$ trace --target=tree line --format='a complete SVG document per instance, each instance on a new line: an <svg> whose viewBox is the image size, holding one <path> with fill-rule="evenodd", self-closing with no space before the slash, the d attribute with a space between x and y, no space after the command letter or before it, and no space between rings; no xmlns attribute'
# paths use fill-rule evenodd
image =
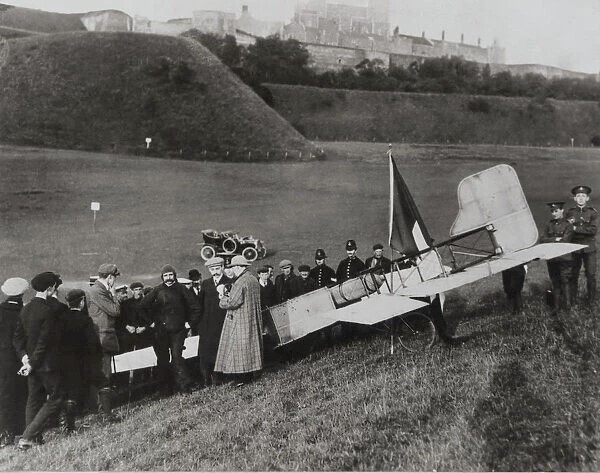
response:
<svg viewBox="0 0 600 473"><path fill-rule="evenodd" d="M425 59L421 62L415 61L407 66L388 66L378 59L370 60L366 59L354 67L348 67L335 71L317 72L310 67L310 54L301 43L293 39L283 40L277 35L256 39L256 43L246 47L238 45L235 37L230 35L222 36L191 30L182 35L200 42L269 103L271 99L269 91L260 84L269 83L315 86L319 87L383 91L444 93L454 93L519 97L552 98L562 100L585 100L600 101L600 83L592 79L557 78L547 79L542 74L529 73L522 76L516 76L507 71L492 74L489 65L484 65L455 56Z"/></svg>

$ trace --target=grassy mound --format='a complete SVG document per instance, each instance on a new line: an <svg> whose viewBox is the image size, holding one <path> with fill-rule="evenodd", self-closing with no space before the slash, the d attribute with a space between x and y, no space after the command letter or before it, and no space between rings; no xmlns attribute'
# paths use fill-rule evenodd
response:
<svg viewBox="0 0 600 473"><path fill-rule="evenodd" d="M310 157L310 144L282 118L270 108L201 45L186 39L128 33L83 33L76 32L8 40L8 56L0 66L0 140L9 143L78 149L146 153L145 137L152 138L149 154L194 159L281 159L289 151L289 157Z"/></svg>
<svg viewBox="0 0 600 473"><path fill-rule="evenodd" d="M351 140L362 141L402 141L420 143L476 143L551 146L568 146L572 137L577 145L588 145L593 135L600 135L600 105L594 102L545 100L522 98L491 97L442 94L418 94L387 92L354 91L268 84L274 99L274 108L307 138L337 141Z"/></svg>
<svg viewBox="0 0 600 473"><path fill-rule="evenodd" d="M85 28L80 19L80 15L74 14L64 14L32 9L16 7L4 4L0 4L0 27L12 28L29 31L33 33L51 33L71 31L85 31ZM0 36L4 36L4 31L0 30Z"/></svg>

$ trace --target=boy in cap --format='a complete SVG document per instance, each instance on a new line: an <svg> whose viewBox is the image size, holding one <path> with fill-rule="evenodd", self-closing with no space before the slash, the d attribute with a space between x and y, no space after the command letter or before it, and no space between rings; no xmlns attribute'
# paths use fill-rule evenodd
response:
<svg viewBox="0 0 600 473"><path fill-rule="evenodd" d="M56 274L51 272L45 272L37 275L31 280L31 286L36 292L35 297L23 307L19 316L13 340L14 347L23 364L20 374L28 377L28 394L26 410L26 427L18 445L20 449L26 450L33 446L38 445L48 420L60 411L63 400L63 394L60 377L59 367L59 353L61 329L57 312L47 301L55 292L57 281Z"/></svg>
<svg viewBox="0 0 600 473"><path fill-rule="evenodd" d="M25 402L27 395L26 380L17 374L21 365L13 347L13 338L19 317L19 313L23 306L23 295L30 285L25 279L16 277L5 280L0 289L8 298L0 304L0 448L13 444L15 436L21 434L25 427Z"/></svg>
<svg viewBox="0 0 600 473"><path fill-rule="evenodd" d="M552 291L554 310L557 311L561 308L568 309L570 302L570 290L569 283L572 261L571 254L567 254L547 261L548 271L552 286ZM574 229L572 224L563 216L564 212L563 208L564 202L558 201L546 203L550 207L551 216L551 220L546 226L540 238L540 243L571 242L574 234Z"/></svg>
<svg viewBox="0 0 600 473"><path fill-rule="evenodd" d="M383 244L378 243L373 246L373 250L374 254L365 261L366 268L381 268L385 274L391 272L391 261L383 255Z"/></svg>
<svg viewBox="0 0 600 473"><path fill-rule="evenodd" d="M317 288L328 287L332 287L337 283L335 271L324 262L327 256L323 249L320 248L315 251L315 266L310 270L309 275L316 283Z"/></svg>
<svg viewBox="0 0 600 473"><path fill-rule="evenodd" d="M338 284L353 278L366 269L365 263L356 256L357 246L355 240L347 240L346 247L347 258L343 259L339 264L336 273L336 277Z"/></svg>
<svg viewBox="0 0 600 473"><path fill-rule="evenodd" d="M198 354L199 362L199 367L203 385L208 386L215 384L214 367L223 325L227 311L219 307L219 298L218 287L231 284L231 280L224 274L224 259L220 257L214 257L206 261L205 265L212 276L202 281L198 300L200 308L198 320L195 321L194 326L200 337Z"/></svg>
<svg viewBox="0 0 600 473"><path fill-rule="evenodd" d="M588 204L592 190L589 186L577 186L570 190L576 205L567 210L565 217L574 227L574 233L572 239L572 243L587 245L587 247L577 252L572 253L572 264L570 280L570 293L571 301L574 303L577 297L579 274L583 263L587 285L587 299L588 303L592 303L595 299L596 295L596 248L595 239L597 231L597 220L598 212Z"/></svg>
<svg viewBox="0 0 600 473"><path fill-rule="evenodd" d="M118 353L120 349L116 329L116 322L120 315L120 303L115 293L114 287L116 280L120 273L116 265L109 263L101 264L98 270L98 278L88 292L87 299L87 305L89 314L93 322L103 350L103 373L110 381L111 375L111 362L112 356Z"/></svg>
<svg viewBox="0 0 600 473"><path fill-rule="evenodd" d="M182 354L188 329L191 323L198 318L200 309L195 299L189 291L177 281L177 274L175 268L171 265L165 265L161 270L161 278L163 282L143 298L139 307L150 312L155 319L155 343L154 347L157 358L157 365L161 391L164 395L170 393L174 386L181 392L189 394L192 390L193 382L185 364ZM171 361L172 378L169 373L169 357Z"/></svg>
<svg viewBox="0 0 600 473"><path fill-rule="evenodd" d="M281 270L281 274L277 275L274 282L275 288L275 299L276 303L281 303L298 296L304 294L304 286L299 276L294 273L294 268L290 260L284 259L278 264Z"/></svg>

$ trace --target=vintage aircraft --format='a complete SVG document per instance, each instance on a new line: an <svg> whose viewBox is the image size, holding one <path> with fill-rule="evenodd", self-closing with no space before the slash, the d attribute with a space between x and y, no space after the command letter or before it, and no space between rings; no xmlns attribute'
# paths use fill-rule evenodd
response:
<svg viewBox="0 0 600 473"><path fill-rule="evenodd" d="M434 244L390 151L388 155L390 174L390 202L389 245L399 256L392 260L392 270L385 275L380 269L369 269L357 277L330 288L323 288L292 299L269 309L277 347L286 345L307 335L340 322L371 325L394 319L392 338L392 353L395 339L406 349L417 350L431 346L435 338L435 327L425 310L434 301L443 305L443 294L450 290L534 260L554 258L584 248L584 246L570 243L538 243L538 231L515 171L509 165L499 165L467 177L458 184L459 212L451 228L449 240ZM122 372L156 365L156 358L151 347L114 356L113 372ZM199 339L195 336L186 339L184 357L189 358L197 355Z"/></svg>

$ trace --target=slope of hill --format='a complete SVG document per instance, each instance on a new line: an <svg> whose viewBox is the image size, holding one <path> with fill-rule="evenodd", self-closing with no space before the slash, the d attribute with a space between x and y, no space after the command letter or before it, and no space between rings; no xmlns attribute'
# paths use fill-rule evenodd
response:
<svg viewBox="0 0 600 473"><path fill-rule="evenodd" d="M56 13L39 10L17 7L10 5L0 4L0 26L40 33L51 33L71 31L85 31L85 28L79 16L81 15Z"/></svg>
<svg viewBox="0 0 600 473"><path fill-rule="evenodd" d="M600 104L593 102L545 100L484 96L472 96L445 94L420 94L322 89L310 87L269 84L274 100L274 108L307 138L337 141L351 140L368 141L401 141L425 143L477 143L555 146L568 146L572 137L577 145L588 145L593 135L600 135Z"/></svg>
<svg viewBox="0 0 600 473"><path fill-rule="evenodd" d="M105 33L75 32L8 40L8 56L0 67L0 140L9 143L92 150L138 151L145 153L145 137L152 138L150 154L205 159L280 159L287 149L293 157L309 157L310 144L282 118L268 106L201 45L187 39L129 33Z"/></svg>

